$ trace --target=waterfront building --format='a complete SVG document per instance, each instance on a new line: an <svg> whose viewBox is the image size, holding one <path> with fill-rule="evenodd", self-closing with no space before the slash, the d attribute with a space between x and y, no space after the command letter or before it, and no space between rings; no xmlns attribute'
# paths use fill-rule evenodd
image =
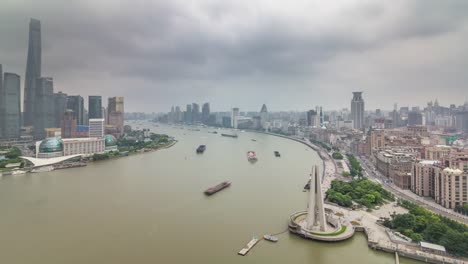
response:
<svg viewBox="0 0 468 264"><path fill-rule="evenodd" d="M102 111L102 97L100 96L89 96L88 99L88 111L89 111L88 115L89 119L99 119L103 118Z"/></svg>
<svg viewBox="0 0 468 264"><path fill-rule="evenodd" d="M24 89L24 126L34 126L35 113L36 109L35 105L36 97L36 89L37 79L41 77L41 25L39 20L35 19L31 19L29 25L29 31L28 50L26 70Z"/></svg>
<svg viewBox="0 0 468 264"><path fill-rule="evenodd" d="M175 108L175 122L179 123L183 121L182 113L180 108L181 107L177 106Z"/></svg>
<svg viewBox="0 0 468 264"><path fill-rule="evenodd" d="M468 189L468 171L464 171L458 168L451 168L447 167L447 168L437 170L435 175L434 198L436 202L443 206L447 208L453 209L458 206L468 203L468 199L467 195Z"/></svg>
<svg viewBox="0 0 468 264"><path fill-rule="evenodd" d="M118 151L117 142L116 138L112 135L106 135L105 138L105 152Z"/></svg>
<svg viewBox="0 0 468 264"><path fill-rule="evenodd" d="M204 124L208 124L210 113L210 104L208 103L204 103L202 107L202 123Z"/></svg>
<svg viewBox="0 0 468 264"><path fill-rule="evenodd" d="M77 137L77 123L76 116L71 109L67 109L65 113L63 114L61 122L61 134L62 138L73 138Z"/></svg>
<svg viewBox="0 0 468 264"><path fill-rule="evenodd" d="M105 138L74 138L62 139L58 137L50 137L52 138L47 138L41 141L36 141L36 158L50 158L66 156L75 155L75 154L92 155L96 153L105 153Z"/></svg>
<svg viewBox="0 0 468 264"><path fill-rule="evenodd" d="M68 96L67 99L67 109L69 109L73 110L73 114L74 114L77 121L77 125L84 125L84 110L85 112L84 105L84 101L83 97L82 97L78 95L74 96Z"/></svg>
<svg viewBox="0 0 468 264"><path fill-rule="evenodd" d="M104 126L104 119L100 118L97 119L89 119L89 135L87 135L91 138L100 138L104 137L104 131L105 133Z"/></svg>
<svg viewBox="0 0 468 264"><path fill-rule="evenodd" d="M186 110L184 118L185 118L185 123L189 124L192 123L192 106L191 104L187 104L186 106Z"/></svg>
<svg viewBox="0 0 468 264"><path fill-rule="evenodd" d="M20 136L21 125L20 86L20 76L14 73L10 73L4 73L3 83L1 76L0 81L3 84L0 84L0 116L1 114L0 122L0 137L11 139L19 138ZM2 71L0 66L0 77L1 75Z"/></svg>
<svg viewBox="0 0 468 264"><path fill-rule="evenodd" d="M34 105L35 109L34 116L34 137L37 139L41 139L45 137L45 128L55 127L54 103L53 86L53 79L49 77L41 77L36 80L35 102Z"/></svg>
<svg viewBox="0 0 468 264"><path fill-rule="evenodd" d="M238 125L239 112L239 108L232 108L231 119L231 127L237 129Z"/></svg>
<svg viewBox="0 0 468 264"><path fill-rule="evenodd" d="M53 96L54 98L54 104L53 102L54 108L54 119L55 127L61 127L61 122L63 115L65 112L67 108L67 94L60 92L56 93L55 92Z"/></svg>
<svg viewBox="0 0 468 264"><path fill-rule="evenodd" d="M351 120L353 120L354 128L357 129L362 129L364 126L364 112L365 106L364 101L362 97L362 92L353 92L353 98L351 102Z"/></svg>

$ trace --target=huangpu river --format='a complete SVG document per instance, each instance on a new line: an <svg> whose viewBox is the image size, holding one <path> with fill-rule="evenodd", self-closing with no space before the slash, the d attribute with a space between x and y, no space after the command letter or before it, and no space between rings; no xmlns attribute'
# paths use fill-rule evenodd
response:
<svg viewBox="0 0 468 264"><path fill-rule="evenodd" d="M357 233L351 240L337 243L325 243L305 240L287 232L278 236L279 242L260 241L246 257L238 256L237 252L253 237L286 230L288 216L296 211L306 209L308 194L302 191L314 163L323 166L316 152L302 144L290 140L268 135L238 131L239 138L222 137L220 133L233 133L229 130L218 130L201 127L199 131L166 125L156 125L143 121L130 123L133 128L149 128L154 132L167 134L176 138L179 142L169 149L110 160L91 163L86 167L14 176L0 177L0 262L9 264L118 263L256 263L332 264L339 263L395 263L394 255L369 249L364 234ZM231 186L212 196L208 197L203 194L204 190L225 180L233 181ZM254 164L247 161L246 154L249 150L255 150L259 161ZM200 144L206 144L207 148L204 154L196 155L195 150ZM400 259L402 263L418 263L407 259ZM274 156L275 149L281 153L280 159ZM218 131L218 135L208 132Z"/></svg>

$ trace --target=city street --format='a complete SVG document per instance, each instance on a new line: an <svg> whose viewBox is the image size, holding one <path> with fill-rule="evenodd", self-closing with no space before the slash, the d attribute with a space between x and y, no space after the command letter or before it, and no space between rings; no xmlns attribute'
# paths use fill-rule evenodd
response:
<svg viewBox="0 0 468 264"><path fill-rule="evenodd" d="M360 157L356 157L360 162L364 170L364 175L369 178L377 180L387 190L391 192L396 196L403 199L410 201L427 209L441 215L452 219L458 221L468 224L468 217L457 213L450 209L445 208L438 204L433 200L429 201L422 197L416 195L409 190L404 190L394 185L388 178L384 176L378 171L375 168L370 161L364 158Z"/></svg>

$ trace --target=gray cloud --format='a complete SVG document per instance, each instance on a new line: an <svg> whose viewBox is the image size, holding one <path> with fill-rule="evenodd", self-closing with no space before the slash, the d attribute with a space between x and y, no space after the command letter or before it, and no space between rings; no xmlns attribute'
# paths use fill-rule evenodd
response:
<svg viewBox="0 0 468 264"><path fill-rule="evenodd" d="M121 95L126 97L126 109L137 111L165 111L172 105L183 105L195 101L200 102L209 100L215 109L223 110L235 105L245 109L257 109L265 102L271 110L307 109L319 104L327 109L348 107L352 90L363 90L369 108L391 108L395 101L403 105L419 105L437 96L442 103L461 103L465 99L467 78L463 72L467 65L468 53L462 46L468 40L467 19L468 1L402 0L384 2L344 0L326 4L322 1L301 1L276 4L266 0L248 1L219 1L201 0L191 4L186 1L63 1L55 0L31 1L8 1L0 5L0 61L5 69L24 75L26 58L28 21L31 16L42 20L43 54L43 75L54 76L56 89L72 94L101 94L105 96Z"/></svg>

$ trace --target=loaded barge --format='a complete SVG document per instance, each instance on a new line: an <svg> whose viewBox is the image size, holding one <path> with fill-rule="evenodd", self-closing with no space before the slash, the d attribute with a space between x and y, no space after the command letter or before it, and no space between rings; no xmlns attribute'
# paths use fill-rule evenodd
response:
<svg viewBox="0 0 468 264"><path fill-rule="evenodd" d="M229 181L225 181L221 183L208 189L204 191L205 195L211 195L215 193L220 191L221 190L230 186L231 184L231 182Z"/></svg>
<svg viewBox="0 0 468 264"><path fill-rule="evenodd" d="M221 136L234 138L238 138L238 135L236 134L230 135L232 134L223 134L225 133L221 134Z"/></svg>

